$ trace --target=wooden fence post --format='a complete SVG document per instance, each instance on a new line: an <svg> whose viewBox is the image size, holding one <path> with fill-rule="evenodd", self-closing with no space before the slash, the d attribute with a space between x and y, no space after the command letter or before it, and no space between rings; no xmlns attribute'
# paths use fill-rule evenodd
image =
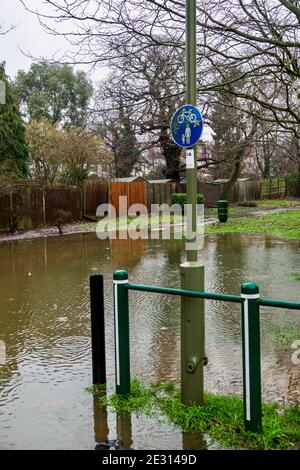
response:
<svg viewBox="0 0 300 470"><path fill-rule="evenodd" d="M46 227L46 211L45 194L45 189L43 186L42 193L42 201L43 217L43 226Z"/></svg>

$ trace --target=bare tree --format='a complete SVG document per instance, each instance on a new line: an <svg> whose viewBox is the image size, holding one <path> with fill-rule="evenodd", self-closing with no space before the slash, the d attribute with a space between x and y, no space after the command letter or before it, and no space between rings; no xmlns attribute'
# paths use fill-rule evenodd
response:
<svg viewBox="0 0 300 470"><path fill-rule="evenodd" d="M199 91L209 91L226 87L228 83L224 78L224 67L237 67L241 72L240 76L234 78L235 81L246 78L251 86L243 91L243 98L256 104L258 113L261 106L270 112L264 119L273 120L285 128L290 129L299 119L299 113L292 103L292 83L300 77L299 67L300 25L300 6L298 1L288 0L213 0L209 2L202 0L197 2L199 39L198 55L199 65L204 73L199 81ZM184 38L185 0L104 0L96 2L81 0L45 0L46 7L39 14L42 23L51 34L58 34L67 38L70 44L76 48L76 55L66 53L64 60L73 60L77 62L95 64L117 64L124 55L124 50L119 47L127 45L126 52L139 54L145 47L161 45L172 48L184 48ZM252 93L254 82L256 82L256 93ZM55 26L50 21L55 20Z"/></svg>
<svg viewBox="0 0 300 470"><path fill-rule="evenodd" d="M183 80L184 63L181 51L160 46L153 46L137 53L130 53L128 46L124 46L123 57L118 66L113 66L111 75L101 83L96 98L96 106L95 110L102 122L102 128L110 130L106 134L110 140L115 156L117 170L123 171L121 163L129 162L125 168L132 170L137 161L138 155L134 141L130 135L130 128L138 136L140 152L153 145L159 147L166 161L166 176L175 179L179 179L180 149L171 140L169 134L169 124L176 107L182 102L184 78ZM124 140L124 133L122 129L127 127L127 135L132 143L130 148L126 149L128 142Z"/></svg>
<svg viewBox="0 0 300 470"><path fill-rule="evenodd" d="M4 23L1 23L0 26L0 36L3 36L10 32L11 30L15 29L16 26L14 25L12 25L8 27L5 26Z"/></svg>
<svg viewBox="0 0 300 470"><path fill-rule="evenodd" d="M100 0L96 2L85 0L45 0L41 11L37 13L42 24L50 34L61 35L68 40L71 49L62 56L55 59L68 63L80 63L95 66L105 65L113 68L113 72L119 71L119 76L124 78L122 92L131 95L127 105L134 109L143 109L143 124L139 133L150 136L161 145L169 168L180 157L173 159L175 148L170 141L167 126L170 115L166 107L167 102L177 105L184 99L183 53L185 46L185 0ZM276 131L300 138L300 116L299 105L296 98L295 83L300 80L300 4L295 0L198 0L197 5L198 39L198 101L201 106L212 105L220 92L227 96L225 104L229 112L246 113L249 121L247 144L254 136L251 123L265 122ZM155 56L170 54L170 65L178 64L178 68L166 67L166 75L156 67ZM166 93L160 93L166 82L168 86ZM209 165L218 163L210 159L204 164ZM28 9L29 0L22 0ZM177 172L171 168L169 176ZM147 61L150 55L155 61ZM169 150L171 157L168 161Z"/></svg>

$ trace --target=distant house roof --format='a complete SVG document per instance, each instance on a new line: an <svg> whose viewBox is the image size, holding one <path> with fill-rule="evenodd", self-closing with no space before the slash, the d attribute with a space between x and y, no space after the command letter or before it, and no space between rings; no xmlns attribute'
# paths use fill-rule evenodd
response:
<svg viewBox="0 0 300 470"><path fill-rule="evenodd" d="M171 183L176 182L175 180L170 178L171 179L162 179L152 180L148 180L148 183L155 184L160 184Z"/></svg>
<svg viewBox="0 0 300 470"><path fill-rule="evenodd" d="M114 182L121 182L130 183L136 181L145 181L143 177L139 176L133 176L131 177L120 178L116 178L115 177Z"/></svg>

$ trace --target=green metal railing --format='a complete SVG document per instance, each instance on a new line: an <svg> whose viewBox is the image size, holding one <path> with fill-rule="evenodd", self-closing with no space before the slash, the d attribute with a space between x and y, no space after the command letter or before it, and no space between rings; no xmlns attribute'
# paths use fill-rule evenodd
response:
<svg viewBox="0 0 300 470"><path fill-rule="evenodd" d="M247 431L258 432L262 430L261 370L260 339L260 307L270 307L300 310L300 302L293 302L260 298L258 285L254 283L245 283L241 285L241 296L185 290L145 285L132 284L128 283L128 271L116 271L113 278L114 286L115 345L116 383L116 394L130 395L130 369L129 316L129 303L128 294L129 290L163 294L202 299L237 303L241 303L242 325L243 376L244 415L245 427ZM198 363L192 359L188 369L190 373L194 373Z"/></svg>

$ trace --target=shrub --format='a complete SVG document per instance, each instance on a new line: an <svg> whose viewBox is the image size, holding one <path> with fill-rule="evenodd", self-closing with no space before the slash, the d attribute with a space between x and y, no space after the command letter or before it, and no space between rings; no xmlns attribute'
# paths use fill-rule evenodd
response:
<svg viewBox="0 0 300 470"><path fill-rule="evenodd" d="M290 196L299 196L299 186L300 184L299 177L298 173L294 172L290 174L287 179L287 195Z"/></svg>
<svg viewBox="0 0 300 470"><path fill-rule="evenodd" d="M187 197L186 193L173 193L172 196L172 204L178 204L182 207L182 211L184 211L184 205L187 204ZM197 204L204 204L204 198L203 194L198 193L197 196Z"/></svg>

